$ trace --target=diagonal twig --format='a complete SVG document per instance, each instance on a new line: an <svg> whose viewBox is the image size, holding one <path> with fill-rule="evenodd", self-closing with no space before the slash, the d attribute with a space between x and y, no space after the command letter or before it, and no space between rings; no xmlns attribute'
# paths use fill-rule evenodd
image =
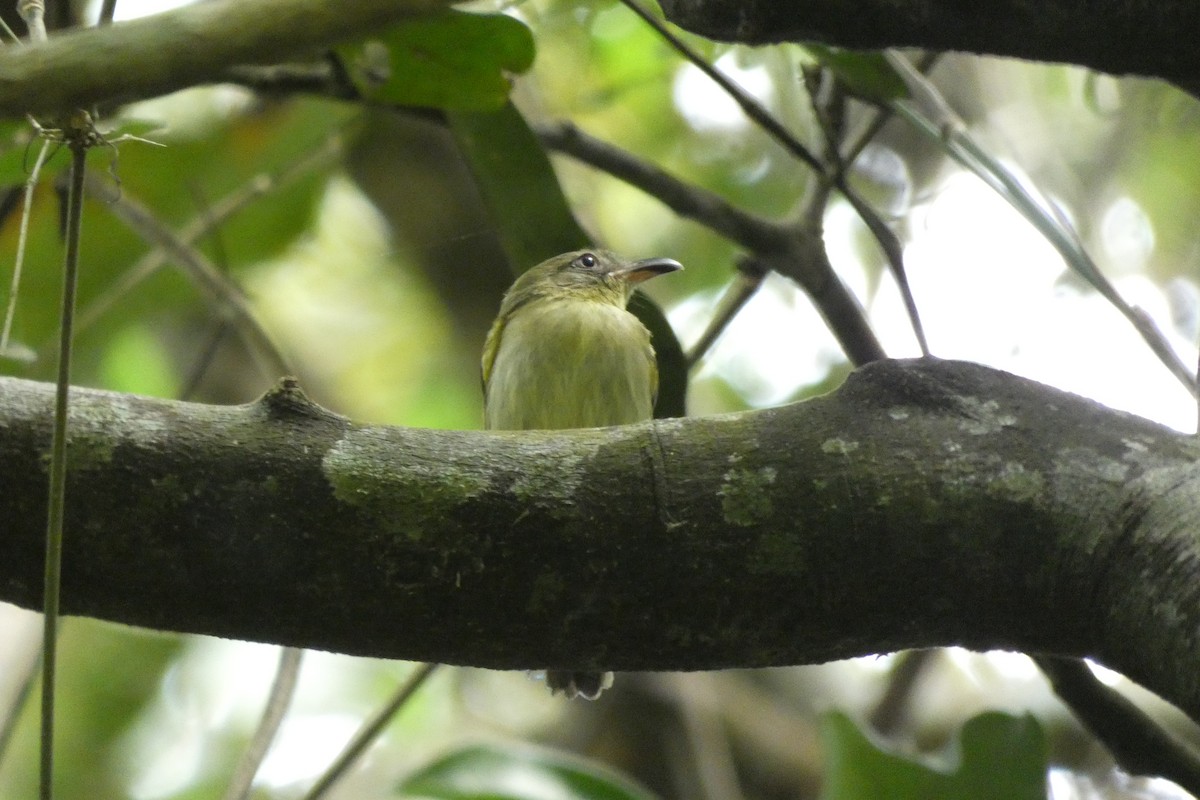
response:
<svg viewBox="0 0 1200 800"><path fill-rule="evenodd" d="M258 726L231 779L223 798L225 800L245 800L248 796L254 779L276 735L294 695L304 649L293 647L282 647L278 664L265 707Z"/></svg>
<svg viewBox="0 0 1200 800"><path fill-rule="evenodd" d="M86 183L87 192L104 199L110 212L146 241L163 249L183 270L191 280L228 310L239 333L250 347L253 354L262 360L264 371L272 377L291 375L292 371L286 359L259 322L242 291L199 251L187 245L152 213L125 192L115 197L101 178L89 173Z"/></svg>

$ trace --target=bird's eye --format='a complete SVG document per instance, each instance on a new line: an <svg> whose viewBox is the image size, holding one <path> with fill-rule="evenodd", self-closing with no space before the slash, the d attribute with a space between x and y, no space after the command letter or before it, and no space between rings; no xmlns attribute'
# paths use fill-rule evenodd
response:
<svg viewBox="0 0 1200 800"><path fill-rule="evenodd" d="M585 269L591 269L595 268L599 261L593 253L584 253L575 260L575 265Z"/></svg>

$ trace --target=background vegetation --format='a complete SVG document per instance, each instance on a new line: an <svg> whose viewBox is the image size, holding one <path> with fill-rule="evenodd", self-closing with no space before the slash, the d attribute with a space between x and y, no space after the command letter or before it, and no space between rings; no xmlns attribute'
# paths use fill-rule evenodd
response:
<svg viewBox="0 0 1200 800"><path fill-rule="evenodd" d="M879 242L852 206L623 3L533 0L471 9L505 18L402 30L344 46L307 73L230 72L230 82L104 110L101 127L149 138L93 149L85 215L74 382L126 392L215 403L248 403L272 385L278 371L239 311L240 295L314 400L358 421L436 428L480 428L478 350L512 271L577 242L576 221L590 239L633 256L670 255L687 269L648 288L687 351L735 297L746 304L692 367L686 406L692 416L774 405L827 392L852 369L846 332L814 306L796 279L740 259L755 234L737 241L712 213L681 217L661 201L668 185L652 175L638 188L590 164L604 149L580 150L572 129L618 148L625 165L649 164L683 182L692 201L713 196L779 230L814 233L889 357L920 353ZM858 774L887 782L889 797L1038 797L1048 762L1055 797L1180 796L1172 786L1113 773L1105 751L1077 727L1024 656L947 651L917 659L889 656L787 670L623 676L597 704L566 704L523 675L443 668L413 699L366 758L329 797L414 796L615 797L642 791L539 751L498 749L515 741L547 744L605 762L666 798L870 797ZM753 49L680 34L699 56L736 82L828 167L831 147L863 143L848 181L897 235L932 353L993 364L1187 430L1196 414L1189 394L1085 273L956 159L951 136L930 136L893 104L912 90L872 84L893 74L879 61L790 43ZM1200 176L1200 111L1194 98L1165 83L1089 73L1080 68L946 54L930 64L909 52L982 150L1035 194L1043 224L1070 223L1102 272L1190 365L1198 333L1195 224ZM60 684L59 797L201 798L221 793L254 727L278 657L273 647L141 631L75 617L64 624ZM296 697L256 785L263 797L298 797L413 666L313 652L305 657ZM5 374L51 380L58 312L62 151L50 158L35 192ZM0 708L14 709L12 736L0 766L0 797L30 797L36 780L37 708L21 694L39 639L29 612L0 606ZM9 124L0 177L9 187L0 244L6 276L17 251L22 188L40 145L25 120ZM902 754L936 753L948 775L957 756L942 751L968 720L987 708L1015 715L978 717L963 733L955 778L881 755L859 732L875 728ZM148 261L164 230L191 231L208 279L178 256ZM574 222L546 181L539 153L548 152ZM1142 697L1166 725L1194 738L1178 714ZM557 774L567 795L536 786ZM452 752L441 771L417 771ZM483 788L452 784L473 775Z"/></svg>

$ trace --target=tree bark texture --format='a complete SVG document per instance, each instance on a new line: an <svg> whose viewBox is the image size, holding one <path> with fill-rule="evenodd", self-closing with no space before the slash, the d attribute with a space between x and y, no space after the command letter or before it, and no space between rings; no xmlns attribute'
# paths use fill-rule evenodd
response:
<svg viewBox="0 0 1200 800"><path fill-rule="evenodd" d="M1200 4L1185 0L992 0L983 4L972 0L715 0L659 0L668 20L688 30L713 39L759 44L787 41L813 41L850 48L916 47L933 50L949 50L1079 64L1104 72L1161 77L1191 89L1200 84L1200 51L1193 45L1194 33L1200 30Z"/></svg>
<svg viewBox="0 0 1200 800"><path fill-rule="evenodd" d="M63 601L67 612L144 626L369 655L500 668L686 670L797 664L942 644L1094 657L1200 717L1200 534L1195 438L984 366L928 359L870 364L825 397L772 410L581 431L533 432L439 431L357 425L319 409L287 382L252 405L214 407L79 389L73 391ZM0 598L34 609L39 603L52 385L0 378Z"/></svg>
<svg viewBox="0 0 1200 800"><path fill-rule="evenodd" d="M785 41L813 41L850 48L920 47L1072 63L1115 74L1135 74L1168 79L1194 94L1200 93L1200 49L1193 46L1194 33L1200 29L1200 4L1185 0L997 0L984 4L959 0L805 0L661 0L668 19L693 32L716 39L761 44ZM42 44L0 50L0 117L19 117L27 113L52 114L101 103L123 102L225 79L231 66L301 60L339 40L365 35L391 22L449 6L452 0L358 0L353 3L330 3L325 0L214 0L103 28L67 31Z"/></svg>

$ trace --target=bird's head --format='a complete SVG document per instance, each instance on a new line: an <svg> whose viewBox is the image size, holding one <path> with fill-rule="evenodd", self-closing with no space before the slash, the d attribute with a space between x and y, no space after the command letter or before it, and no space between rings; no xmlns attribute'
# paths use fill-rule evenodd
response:
<svg viewBox="0 0 1200 800"><path fill-rule="evenodd" d="M506 295L501 314L507 313L528 302L538 299L580 299L611 304L624 307L637 284L659 275L683 269L681 265L672 259L657 258L634 261L625 259L610 251L599 249L591 249L568 252L551 258L530 269L517 279Z"/></svg>

